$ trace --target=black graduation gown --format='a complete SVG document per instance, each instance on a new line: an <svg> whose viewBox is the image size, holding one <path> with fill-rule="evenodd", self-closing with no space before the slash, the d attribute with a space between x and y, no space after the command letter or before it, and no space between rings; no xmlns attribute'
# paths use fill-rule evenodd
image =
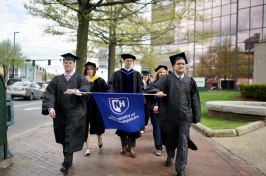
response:
<svg viewBox="0 0 266 176"><path fill-rule="evenodd" d="M90 86L88 81L83 75L75 74L75 72L67 83L66 79L64 74L54 77L49 84L46 89L43 100L42 105L42 115L49 115L48 108L54 108L56 112L56 118L53 118L53 123L56 142L62 144L64 147L64 152L70 153L78 151L82 149L84 142L86 126L86 103L88 100L88 95L82 94L84 95L80 96L74 94L68 95L63 93L68 89L77 89L81 92L90 92Z"/></svg>
<svg viewBox="0 0 266 176"><path fill-rule="evenodd" d="M143 89L143 84L142 80L141 75L139 72L132 69L128 72L123 68L119 70L115 72L114 72L109 82L108 88L110 93L142 93ZM119 136L124 136L128 134L127 132L118 129L115 133ZM135 139L141 136L140 130L130 134ZM127 90L123 90L126 88L128 88ZM124 74L126 73L131 73L129 74Z"/></svg>
<svg viewBox="0 0 266 176"><path fill-rule="evenodd" d="M88 127L90 123L90 134L95 134L100 135L105 132L105 128L103 120L98 107L92 95L91 95L87 104L87 110L86 129L86 135L85 139L87 140L88 134ZM92 82L90 82L91 86L91 92L107 92L107 85L105 81L105 80L100 77L98 78Z"/></svg>
<svg viewBox="0 0 266 176"><path fill-rule="evenodd" d="M180 125L187 123L196 123L200 122L201 114L201 110L199 94L195 80L191 77L185 75L181 82L174 73L169 75L166 75L162 77L157 81L149 92L149 93L153 93L163 91L168 96L161 98L161 102L159 112L161 135L163 142L169 150L173 150L177 147L178 137L178 129ZM188 137L188 147L194 150L197 149L196 145L191 141L188 134L185 135Z"/></svg>

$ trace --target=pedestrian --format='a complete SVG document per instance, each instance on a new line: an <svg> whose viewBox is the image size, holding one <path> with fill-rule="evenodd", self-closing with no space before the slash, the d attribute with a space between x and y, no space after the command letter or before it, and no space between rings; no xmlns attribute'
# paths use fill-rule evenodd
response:
<svg viewBox="0 0 266 176"><path fill-rule="evenodd" d="M113 73L113 74L109 82L109 88L110 88L109 92L116 93L142 93L142 84L141 74L137 71L135 71L132 67L136 58L134 55L128 54L122 54L121 56L123 60L124 66L125 67L121 69ZM136 158L136 153L134 149L136 145L136 139L140 137L141 135L139 130L135 132L131 132L131 133L118 129L115 133L120 137L122 146L121 154L126 154L124 153L129 152L131 157Z"/></svg>
<svg viewBox="0 0 266 176"><path fill-rule="evenodd" d="M143 70L142 73L142 77L144 90L143 93L147 93L149 86L150 88L151 82L149 75L150 75L149 71ZM148 102L145 101L144 105L145 111L145 126L140 129L140 132L143 133L144 133L145 129L146 127L147 129L149 119L150 117Z"/></svg>
<svg viewBox="0 0 266 176"><path fill-rule="evenodd" d="M86 92L90 91L90 86L88 80L82 75L74 73L75 61L79 59L78 57L70 53L62 55L63 59L63 64L65 71L62 75L54 77L49 84L46 89L43 100L42 105L42 115L49 115L53 118L53 124L56 142L62 144L63 147L64 161L60 170L62 172L66 175L73 162L73 153L82 150L85 138L86 122L86 103L88 99L88 95L82 94L81 93L77 94L79 92Z"/></svg>
<svg viewBox="0 0 266 176"><path fill-rule="evenodd" d="M85 153L85 157L90 155L90 134L96 134L98 138L98 144L99 148L102 148L103 144L102 136L101 135L105 132L105 128L103 120L101 114L97 105L92 95L90 95L89 100L87 104L87 108L86 129L86 134L85 141L87 148ZM104 79L100 77L95 75L97 70L96 64L91 62L87 62L85 65L84 74L90 83L91 88L91 92L107 92L107 85Z"/></svg>
<svg viewBox="0 0 266 176"><path fill-rule="evenodd" d="M201 114L200 98L195 80L185 74L186 66L188 63L184 52L176 55L170 56L171 63L174 69L174 73L161 77L153 86L149 92L153 93L157 92L157 97L162 97L161 104L159 111L160 120L161 134L163 142L166 147L167 155L167 159L164 166L170 167L172 165L172 161L175 156L175 149L177 148L176 160L175 165L176 171L178 176L184 176L185 174L184 170L187 164L187 158L188 148L191 148L193 150L197 150L196 145L190 140L189 131L191 123L196 123L200 122Z"/></svg>
<svg viewBox="0 0 266 176"><path fill-rule="evenodd" d="M158 156L161 156L163 143L162 140L160 130L159 114L160 110L159 112L161 102L160 100L156 103L149 103L149 110L151 117L151 121L153 128L153 136L156 150L157 150L155 154ZM154 71L156 72L154 78L154 79L150 88L156 83L159 79L160 78L165 75L168 74L168 67L163 65L159 65Z"/></svg>

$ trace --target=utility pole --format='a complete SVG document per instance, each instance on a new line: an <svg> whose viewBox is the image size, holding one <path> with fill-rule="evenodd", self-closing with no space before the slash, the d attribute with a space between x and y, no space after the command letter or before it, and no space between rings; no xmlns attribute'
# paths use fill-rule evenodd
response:
<svg viewBox="0 0 266 176"><path fill-rule="evenodd" d="M13 79L15 77L14 58L13 58L13 69L12 69L12 76L13 76ZM14 49L15 49L15 34L20 32L14 32ZM14 56L15 57L15 56Z"/></svg>

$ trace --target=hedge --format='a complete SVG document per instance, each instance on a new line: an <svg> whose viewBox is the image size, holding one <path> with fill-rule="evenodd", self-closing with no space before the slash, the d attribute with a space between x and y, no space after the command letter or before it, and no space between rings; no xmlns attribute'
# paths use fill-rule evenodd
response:
<svg viewBox="0 0 266 176"><path fill-rule="evenodd" d="M241 96L248 98L256 98L262 100L266 100L266 83L258 83L256 84L241 84L239 85Z"/></svg>

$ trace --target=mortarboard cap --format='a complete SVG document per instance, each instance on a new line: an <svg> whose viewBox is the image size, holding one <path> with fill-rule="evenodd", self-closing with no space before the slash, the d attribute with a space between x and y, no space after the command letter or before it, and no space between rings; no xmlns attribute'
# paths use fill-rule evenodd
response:
<svg viewBox="0 0 266 176"><path fill-rule="evenodd" d="M137 58L133 55L129 54L122 54L121 56L123 60L127 59L131 59L135 60Z"/></svg>
<svg viewBox="0 0 266 176"><path fill-rule="evenodd" d="M61 55L64 59L62 60L67 60L75 62L76 60L80 59L80 58L70 53L66 53L66 54Z"/></svg>
<svg viewBox="0 0 266 176"><path fill-rule="evenodd" d="M149 71L144 70L140 72L143 74L141 75L145 76L149 76L150 72L149 74Z"/></svg>
<svg viewBox="0 0 266 176"><path fill-rule="evenodd" d="M168 68L168 67L163 65L160 65L153 71L157 72L159 69L164 68L167 72Z"/></svg>
<svg viewBox="0 0 266 176"><path fill-rule="evenodd" d="M184 53L180 53L169 57L171 62L172 66L175 65L176 61L180 59L184 59L186 64L188 64L185 53L183 52Z"/></svg>
<svg viewBox="0 0 266 176"><path fill-rule="evenodd" d="M90 65L96 68L96 72L98 69L95 63L91 62L88 61L84 66L85 67L89 65Z"/></svg>

